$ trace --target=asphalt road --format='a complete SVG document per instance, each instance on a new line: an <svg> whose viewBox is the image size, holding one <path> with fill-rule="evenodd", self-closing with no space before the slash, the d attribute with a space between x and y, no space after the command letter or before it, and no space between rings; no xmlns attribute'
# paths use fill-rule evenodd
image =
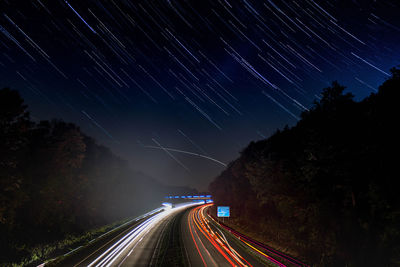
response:
<svg viewBox="0 0 400 267"><path fill-rule="evenodd" d="M165 256L165 240L166 230L169 230L168 234L172 237L172 229L169 229L172 222L176 221L177 215L182 214L187 209L196 204L178 204L176 208L170 209L167 208L163 211L154 211L144 215L132 222L90 243L65 257L48 262L46 266L105 266L160 266L159 256Z"/></svg>
<svg viewBox="0 0 400 267"><path fill-rule="evenodd" d="M192 204L186 204L184 205L179 205L172 209L168 209L153 216L147 219L124 235L124 236L108 246L105 250L87 259L76 266L157 266L161 265L159 258L164 255L162 253L165 249L165 245L163 241L167 230L169 226L177 215L185 211L189 207L194 205Z"/></svg>
<svg viewBox="0 0 400 267"><path fill-rule="evenodd" d="M79 253L63 261L59 266L160 266L164 267L185 266L201 267L228 266L288 266L268 256L261 251L222 226L206 213L209 205L187 204L179 204L174 208L159 212L143 218L135 224L120 232L90 249L84 249Z"/></svg>
<svg viewBox="0 0 400 267"><path fill-rule="evenodd" d="M186 212L181 224L182 226L184 245L188 254L189 264L191 266L208 266L212 267L217 266L278 266L270 263L244 247L233 236L228 233L224 233L212 219L207 215L206 210L209 205L203 205L205 206L196 207Z"/></svg>

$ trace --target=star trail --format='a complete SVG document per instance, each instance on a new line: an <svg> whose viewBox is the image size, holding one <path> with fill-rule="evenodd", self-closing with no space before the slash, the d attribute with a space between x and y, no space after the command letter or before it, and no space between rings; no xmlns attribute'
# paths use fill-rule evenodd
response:
<svg viewBox="0 0 400 267"><path fill-rule="evenodd" d="M253 0L204 0L200 1L178 0L143 1L115 0L100 1L54 0L11 1L1 0L0 8L0 86L20 90L35 120L57 118L76 123L86 132L130 162L134 168L167 183L192 186L202 189L252 140L268 137L278 128L296 123L302 112L308 110L323 88L335 80L344 85L358 98L364 97L374 91L389 75L389 69L400 64L400 2L392 0L375 1Z"/></svg>

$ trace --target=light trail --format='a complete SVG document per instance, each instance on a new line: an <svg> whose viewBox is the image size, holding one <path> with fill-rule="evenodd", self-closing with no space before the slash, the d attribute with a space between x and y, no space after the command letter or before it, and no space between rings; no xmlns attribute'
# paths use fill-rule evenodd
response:
<svg viewBox="0 0 400 267"><path fill-rule="evenodd" d="M205 155L200 154L193 152L176 149L172 148L162 147L155 146L143 145L143 147L147 148L164 150L165 151L169 151L181 153L195 156L207 159L217 163L225 167L228 165L218 160Z"/></svg>
<svg viewBox="0 0 400 267"><path fill-rule="evenodd" d="M263 94L266 96L276 104L284 110L290 115L297 120L300 120L300 118L294 114L288 109L279 102L276 100L271 96L264 91L262 91L262 95Z"/></svg>
<svg viewBox="0 0 400 267"><path fill-rule="evenodd" d="M191 203L189 204L183 204L173 209L163 211L146 220L136 227L129 232L117 241L99 256L86 266L90 267L94 266L98 267L109 266L115 265L117 260L122 256L125 251L133 245L133 248L129 252L129 256L140 241L160 222L170 216L191 206L198 204ZM135 241L137 243L134 245Z"/></svg>
<svg viewBox="0 0 400 267"><path fill-rule="evenodd" d="M280 252L250 238L242 234L227 226L216 221L212 216L208 216L212 221L220 227L225 229L238 238L238 240L245 244L249 248L258 254L264 257L268 260L281 267L287 266L275 258L283 259L292 265L301 267L302 266L308 267L310 266L294 258ZM274 255L274 258L270 255Z"/></svg>
<svg viewBox="0 0 400 267"><path fill-rule="evenodd" d="M65 0L65 2L71 9L86 25L93 33L97 34L97 33L82 17L69 3L67 3L69 2Z"/></svg>
<svg viewBox="0 0 400 267"><path fill-rule="evenodd" d="M192 54L178 39L179 38L174 37L176 36L174 35L166 28L165 29L178 43L185 51L189 54L199 63L200 63L199 59Z"/></svg>
<svg viewBox="0 0 400 267"><path fill-rule="evenodd" d="M22 45L9 33L5 28L0 25L0 32L2 32L6 37L17 45L26 55L34 61L36 62L36 59L22 47Z"/></svg>
<svg viewBox="0 0 400 267"><path fill-rule="evenodd" d="M207 265L202 254L201 253L194 236L193 234L192 227L193 227L192 224L193 224L191 220L190 220L191 218L189 214L188 218L188 222L190 233L192 237L192 239L194 242L196 248L198 252L205 267L207 267ZM203 247L205 246L202 243ZM200 241L201 243L201 240Z"/></svg>
<svg viewBox="0 0 400 267"><path fill-rule="evenodd" d="M84 110L80 111L94 124L100 129L112 140L116 142L117 142L109 132L104 128L95 120L86 112Z"/></svg>
<svg viewBox="0 0 400 267"><path fill-rule="evenodd" d="M188 168L180 161L165 148L159 143L156 139L152 138L153 142L154 142L159 146L156 148L163 150L165 152L180 165L185 169L188 171L190 171L189 168Z"/></svg>
<svg viewBox="0 0 400 267"><path fill-rule="evenodd" d="M190 138L182 131L179 129L178 128L178 132L182 135L194 146L202 153L206 155L207 155L207 152L206 152L198 145Z"/></svg>
<svg viewBox="0 0 400 267"><path fill-rule="evenodd" d="M367 87L371 89L375 92L379 91L378 90L365 82L357 77L354 77L355 81L356 80Z"/></svg>
<svg viewBox="0 0 400 267"><path fill-rule="evenodd" d="M231 266L252 266L238 253L230 246L226 239L222 237L217 233L213 231L209 224L209 220L205 217L204 210L212 204L207 204L196 208L192 210L189 215L191 222L189 222L189 228L191 223L196 226L199 231L215 248L226 260ZM203 258L191 231L191 234L200 255L203 260ZM204 259L203 261L206 267L206 265Z"/></svg>
<svg viewBox="0 0 400 267"><path fill-rule="evenodd" d="M19 30L25 37L33 47L34 47L39 51L45 56L48 58L50 58L48 54L34 41L30 38L30 36L23 31L12 19L5 14L3 14L5 18Z"/></svg>
<svg viewBox="0 0 400 267"><path fill-rule="evenodd" d="M268 247L265 245L249 238L238 232L218 222L206 212L206 209L214 204L205 204L191 210L189 214L190 221L189 222L189 228L191 224L196 226L198 230L216 249L227 261L231 266L252 266L244 257L233 248L230 245L227 239L220 229L224 228L226 230L240 241L249 249L274 265L281 267L287 267L286 263L290 264L290 266L305 266L310 266L294 258ZM203 257L199 249L197 250L202 258ZM194 237L192 233L192 237L195 243Z"/></svg>
<svg viewBox="0 0 400 267"><path fill-rule="evenodd" d="M383 74L385 74L385 75L390 77L390 74L377 67L371 63L367 61L359 56L352 52L351 53L352 55L360 60L371 67L375 69Z"/></svg>

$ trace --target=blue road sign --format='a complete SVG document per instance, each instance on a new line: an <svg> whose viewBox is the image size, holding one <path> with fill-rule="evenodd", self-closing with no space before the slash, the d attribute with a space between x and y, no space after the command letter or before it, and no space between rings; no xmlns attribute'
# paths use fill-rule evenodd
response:
<svg viewBox="0 0 400 267"><path fill-rule="evenodd" d="M218 206L217 209L217 217L230 217L230 207L228 206Z"/></svg>

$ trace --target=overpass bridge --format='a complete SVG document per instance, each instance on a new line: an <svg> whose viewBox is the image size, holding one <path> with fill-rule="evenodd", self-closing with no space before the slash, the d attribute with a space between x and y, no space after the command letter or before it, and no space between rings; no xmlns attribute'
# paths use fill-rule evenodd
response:
<svg viewBox="0 0 400 267"><path fill-rule="evenodd" d="M208 194L202 194L200 195L170 195L165 197L164 201L166 201L162 204L174 204L186 202L190 202L207 203L213 203L212 196Z"/></svg>

